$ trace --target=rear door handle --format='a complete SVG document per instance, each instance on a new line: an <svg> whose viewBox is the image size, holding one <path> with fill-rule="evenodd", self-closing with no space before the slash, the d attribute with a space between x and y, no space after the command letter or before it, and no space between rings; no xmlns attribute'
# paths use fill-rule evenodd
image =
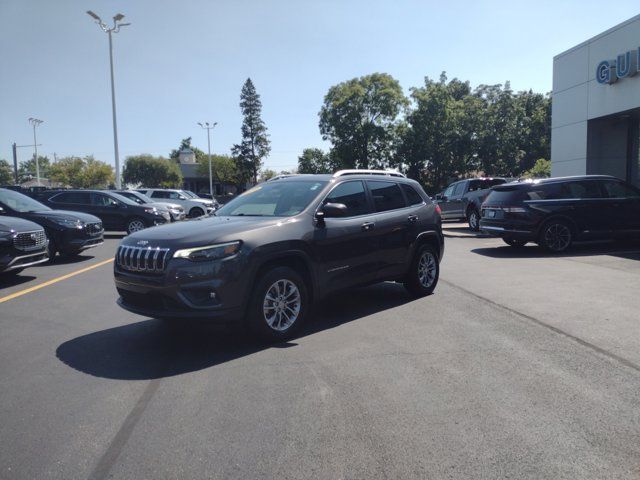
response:
<svg viewBox="0 0 640 480"><path fill-rule="evenodd" d="M370 222L366 222L361 225L361 230L364 231L369 231L373 229L375 225L374 223Z"/></svg>
<svg viewBox="0 0 640 480"><path fill-rule="evenodd" d="M414 215L410 215L408 218L409 223L413 223L417 222L418 218L418 216Z"/></svg>

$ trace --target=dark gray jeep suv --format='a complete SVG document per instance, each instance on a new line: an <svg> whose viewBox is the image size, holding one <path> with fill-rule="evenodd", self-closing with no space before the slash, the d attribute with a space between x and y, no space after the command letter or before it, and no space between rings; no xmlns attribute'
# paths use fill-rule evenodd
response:
<svg viewBox="0 0 640 480"><path fill-rule="evenodd" d="M199 318L222 322L245 321L258 334L276 339L288 336L302 323L311 303L334 291L389 280L402 282L412 295L421 296L432 293L437 283L444 246L439 209L428 197L418 183L394 172L346 170L332 175L312 175L287 178L260 184L225 205L211 217L163 226L135 233L123 239L117 251L114 267L119 306L142 315L166 319Z"/></svg>

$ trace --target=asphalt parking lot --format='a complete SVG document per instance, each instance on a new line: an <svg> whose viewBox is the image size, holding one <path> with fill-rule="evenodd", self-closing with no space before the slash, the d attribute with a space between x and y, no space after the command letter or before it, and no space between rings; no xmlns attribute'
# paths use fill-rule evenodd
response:
<svg viewBox="0 0 640 480"><path fill-rule="evenodd" d="M496 239L470 234L460 225L449 224L439 286L433 296L412 301L401 286L388 283L352 291L324 301L300 336L282 345L264 345L238 335L204 327L172 328L117 308L110 263L120 236L108 235L104 244L73 261L31 268L12 280L0 280L0 479L201 478L494 478L569 479L640 478L640 244L592 244L578 246L565 255L551 257L532 247L515 250Z"/></svg>

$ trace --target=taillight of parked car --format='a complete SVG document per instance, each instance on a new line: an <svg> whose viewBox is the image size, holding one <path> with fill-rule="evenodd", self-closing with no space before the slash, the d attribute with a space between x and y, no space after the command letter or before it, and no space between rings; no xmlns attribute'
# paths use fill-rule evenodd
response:
<svg viewBox="0 0 640 480"><path fill-rule="evenodd" d="M442 211L440 206L437 203L435 206L435 212L439 215L441 215Z"/></svg>

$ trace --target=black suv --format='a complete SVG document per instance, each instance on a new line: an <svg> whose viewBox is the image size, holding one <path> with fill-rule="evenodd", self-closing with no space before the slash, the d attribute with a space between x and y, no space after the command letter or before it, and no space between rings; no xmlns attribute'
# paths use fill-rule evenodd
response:
<svg viewBox="0 0 640 480"><path fill-rule="evenodd" d="M486 178L485 177L462 180L449 185L445 190L435 196L436 202L441 207L441 215L444 220L450 220L467 221L470 229L474 231L479 231L480 214L481 206L484 201L490 192L491 187L508 182L503 178Z"/></svg>
<svg viewBox="0 0 640 480"><path fill-rule="evenodd" d="M569 248L574 240L604 239L640 234L640 190L614 177L606 176L577 176L508 183L494 188L482 206L481 230L503 238L506 243L515 247L522 247L528 242L535 242L551 252L562 252Z"/></svg>
<svg viewBox="0 0 640 480"><path fill-rule="evenodd" d="M29 221L13 217L4 216L0 218L0 274L10 273L11 274L17 274L27 267L48 261L47 244L47 238L44 229L39 225Z"/></svg>
<svg viewBox="0 0 640 480"><path fill-rule="evenodd" d="M48 239L49 258L53 261L57 252L63 255L75 255L89 248L95 247L103 243L103 228L100 219L92 215L80 212L53 210L30 197L16 191L2 188L0 192L0 212L37 223L45 229Z"/></svg>
<svg viewBox="0 0 640 480"><path fill-rule="evenodd" d="M260 184L225 205L212 216L183 223L177 223L134 234L124 239L117 250L114 269L120 307L139 314L159 318L201 318L225 322L246 319L250 327L259 334L273 338L281 338L290 334L303 320L311 302L320 299L332 291L389 280L402 282L411 293L418 296L430 294L436 286L444 246L440 216L435 205L416 182L396 173L369 171L342 171L332 175L313 175L287 178Z"/></svg>
<svg viewBox="0 0 640 480"><path fill-rule="evenodd" d="M170 222L171 217L167 210L160 210L152 206L139 205L135 202L116 193L96 190L65 190L61 191L49 191L39 194L38 198L45 204L54 208L86 212L101 219L105 230L114 231L125 231L132 233L145 228Z"/></svg>

